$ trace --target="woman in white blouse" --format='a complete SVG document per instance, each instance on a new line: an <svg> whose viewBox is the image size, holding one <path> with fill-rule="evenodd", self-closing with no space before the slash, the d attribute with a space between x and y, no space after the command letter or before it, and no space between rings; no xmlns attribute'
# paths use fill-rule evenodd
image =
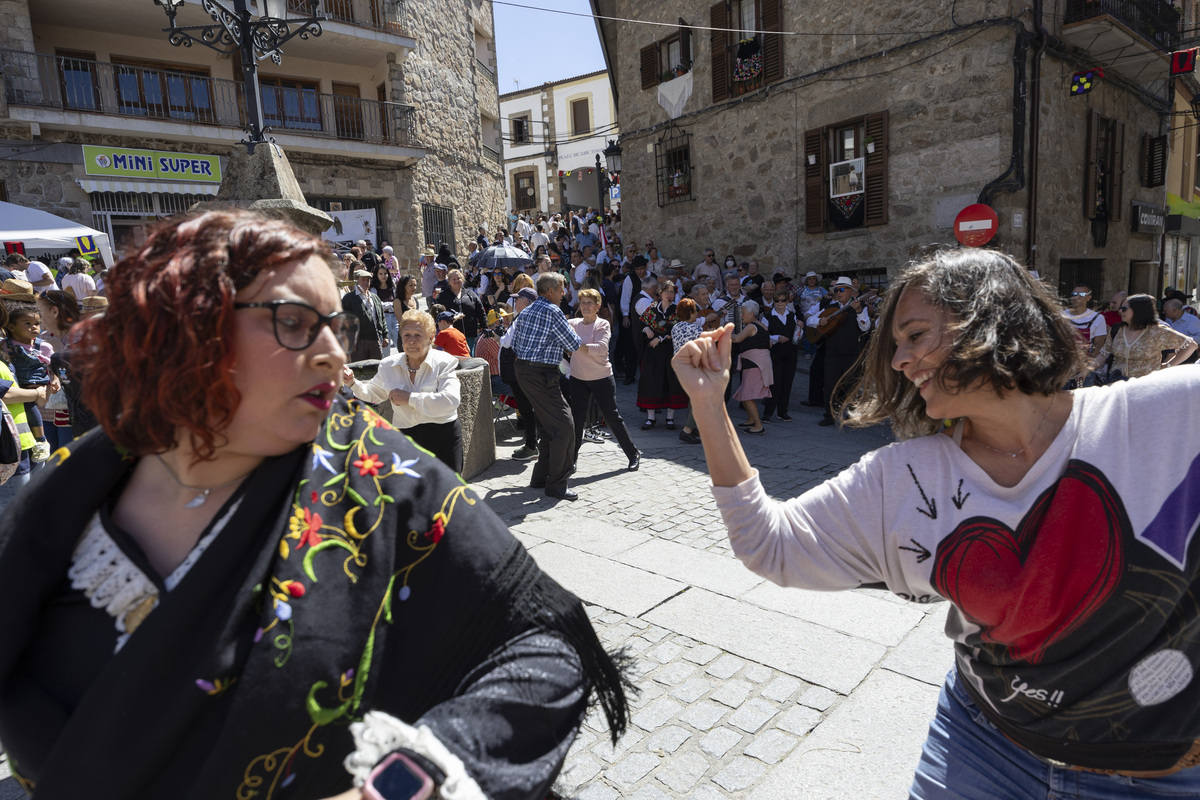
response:
<svg viewBox="0 0 1200 800"><path fill-rule="evenodd" d="M392 423L420 446L433 453L437 458L457 472L461 472L463 456L461 428L457 414L461 399L460 383L456 371L460 362L456 357L430 348L436 333L432 318L423 311L411 310L404 313L399 322L401 352L381 360L376 374L370 381L358 382L350 368L343 368L344 383L358 398L374 404L389 398L393 408Z"/></svg>

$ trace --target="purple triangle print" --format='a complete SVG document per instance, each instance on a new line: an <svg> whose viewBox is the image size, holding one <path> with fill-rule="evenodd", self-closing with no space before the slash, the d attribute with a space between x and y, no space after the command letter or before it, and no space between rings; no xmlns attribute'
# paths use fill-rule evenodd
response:
<svg viewBox="0 0 1200 800"><path fill-rule="evenodd" d="M1200 454L1191 463L1182 481L1165 500L1158 513L1143 532L1136 534L1136 538L1147 544L1181 570L1185 567L1187 551L1200 520Z"/></svg>

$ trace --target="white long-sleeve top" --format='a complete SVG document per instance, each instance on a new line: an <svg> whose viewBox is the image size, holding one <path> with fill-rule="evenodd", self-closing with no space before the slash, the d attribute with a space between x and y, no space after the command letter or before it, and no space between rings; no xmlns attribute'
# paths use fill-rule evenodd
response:
<svg viewBox="0 0 1200 800"><path fill-rule="evenodd" d="M1200 573L1200 547L1193 541L1200 516L1200 416L1195 413L1200 367L1185 364L1111 386L1075 390L1069 419L1041 457L1015 486L998 485L960 446L961 427L952 435L936 434L894 443L869 454L834 478L784 503L769 498L756 474L736 487L712 487L736 556L753 571L778 584L820 591L881 584L909 600L953 602L945 633L954 640L960 676L989 718L1020 743L1022 731L1052 739L1084 747L1089 743L1193 740L1200 735L1200 712L1193 675L1200 648L1183 630L1197 630L1196 582ZM1153 440L1164 419L1171 421L1171 457L1138 456L1138 448Z"/></svg>
<svg viewBox="0 0 1200 800"><path fill-rule="evenodd" d="M443 423L455 420L461 400L461 387L456 371L459 364L458 358L447 353L431 349L411 380L409 376L407 354L402 352L383 359L375 376L370 381L356 381L350 388L355 396L370 403L379 403L388 398L391 390L399 389L410 393L408 405L392 404L393 413L392 424L402 430L426 423Z"/></svg>

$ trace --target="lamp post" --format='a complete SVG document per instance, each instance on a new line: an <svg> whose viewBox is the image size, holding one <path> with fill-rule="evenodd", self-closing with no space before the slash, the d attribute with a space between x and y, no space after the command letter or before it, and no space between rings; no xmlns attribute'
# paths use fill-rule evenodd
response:
<svg viewBox="0 0 1200 800"><path fill-rule="evenodd" d="M608 178L609 173L619 174L621 170L621 158L622 150L615 140L608 140L608 146L602 151L606 161L606 170L602 167L599 152L596 156L596 170L598 174L599 202L598 212L603 215L607 191L615 184Z"/></svg>
<svg viewBox="0 0 1200 800"><path fill-rule="evenodd" d="M255 145L266 140L261 93L257 71L257 61L268 57L277 65L281 63L283 44L296 37L304 39L321 35L321 16L317 12L318 0L301 0L308 9L308 17L294 20L285 18L289 0L257 0L263 13L257 18L251 16L248 0L232 0L233 8L229 8L219 0L201 0L202 8L215 23L210 25L176 26L176 17L185 0L153 0L163 8L169 19L170 27L163 29L172 45L188 47L197 42L221 54L240 56L247 121L244 128L250 136L243 142L252 155Z"/></svg>

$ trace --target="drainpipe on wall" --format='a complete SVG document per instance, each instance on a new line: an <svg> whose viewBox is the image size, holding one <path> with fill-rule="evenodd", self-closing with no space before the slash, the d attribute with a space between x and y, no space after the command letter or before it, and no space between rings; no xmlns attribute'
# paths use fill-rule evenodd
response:
<svg viewBox="0 0 1200 800"><path fill-rule="evenodd" d="M1040 117L1040 81L1042 60L1047 47L1049 33L1043 23L1043 0L1034 0L1034 26L1039 45L1033 61L1030 83L1030 107L1031 111L1030 132L1030 145L1029 190L1027 196L1027 250L1026 261L1028 269L1036 269L1037 202Z"/></svg>

